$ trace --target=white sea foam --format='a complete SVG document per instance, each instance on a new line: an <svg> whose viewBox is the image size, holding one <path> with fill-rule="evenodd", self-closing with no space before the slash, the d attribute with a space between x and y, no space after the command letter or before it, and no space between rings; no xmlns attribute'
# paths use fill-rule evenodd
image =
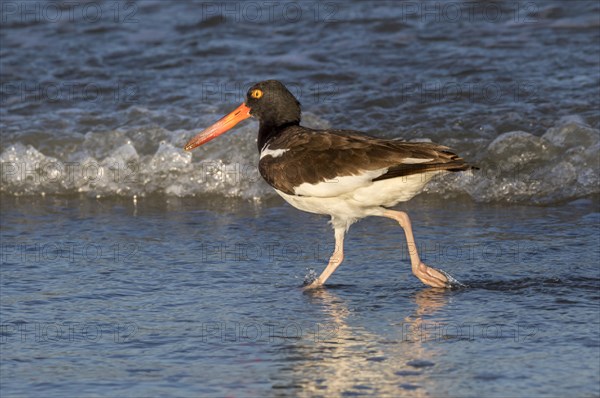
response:
<svg viewBox="0 0 600 398"><path fill-rule="evenodd" d="M181 197L185 196L218 195L259 201L274 195L273 191L261 178L257 169L256 124L249 123L190 153L182 150L184 142L198 131L177 130L173 131L155 127L140 129L87 133L80 144L66 146L57 140L49 154L33 146L17 142L6 147L0 155L2 178L1 191L6 194L18 195L67 194L82 193L92 196L115 196L142 197L158 194ZM481 148L466 154L461 151L461 143L454 140L452 145L456 151L481 168L477 172L453 173L432 181L424 191L449 196L466 193L478 202L550 203L600 193L599 172L600 132L583 124L578 118L566 118L540 136L536 136L523 131L508 132L480 144ZM314 127L327 127L327 123L309 114L305 118L305 124Z"/></svg>

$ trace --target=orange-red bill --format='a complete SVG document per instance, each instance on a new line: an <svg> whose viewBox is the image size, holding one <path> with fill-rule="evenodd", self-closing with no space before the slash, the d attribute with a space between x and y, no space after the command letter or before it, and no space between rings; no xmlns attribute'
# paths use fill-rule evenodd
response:
<svg viewBox="0 0 600 398"><path fill-rule="evenodd" d="M213 139L229 130L241 121L250 117L250 109L244 102L240 106L230 113L222 118L211 126L201 132L194 137L185 145L184 150L189 151Z"/></svg>

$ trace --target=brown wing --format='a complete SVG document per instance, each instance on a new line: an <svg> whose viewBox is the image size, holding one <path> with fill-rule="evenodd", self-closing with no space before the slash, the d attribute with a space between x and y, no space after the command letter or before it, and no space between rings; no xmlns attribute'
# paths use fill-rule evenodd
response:
<svg viewBox="0 0 600 398"><path fill-rule="evenodd" d="M431 143L412 143L375 138L351 131L337 130L313 130L298 126L292 126L267 143L270 150L289 149L278 156L264 156L259 163L259 169L264 179L276 189L288 194L294 194L294 188L304 183L315 184L345 176L363 176L370 181L375 181L429 171L440 170L460 171L470 168L465 162L446 147ZM348 191L357 187L349 184ZM356 183L362 183L359 179Z"/></svg>

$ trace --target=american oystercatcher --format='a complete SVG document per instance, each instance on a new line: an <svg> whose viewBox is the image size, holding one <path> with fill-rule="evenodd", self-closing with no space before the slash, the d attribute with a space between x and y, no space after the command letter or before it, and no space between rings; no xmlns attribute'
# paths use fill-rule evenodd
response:
<svg viewBox="0 0 600 398"><path fill-rule="evenodd" d="M449 287L460 283L443 271L427 266L420 260L409 217L405 212L388 209L400 202L407 201L420 192L432 177L441 173L463 171L472 168L465 161L446 147L432 143L408 142L371 137L355 131L330 129L318 130L300 126L301 112L300 103L280 81L268 80L253 85L247 93L246 101L233 111L191 139L183 148L189 151L217 137L248 117L256 117L260 123L258 135L259 169L262 176L280 196L293 206L304 211L331 216L335 237L335 250L325 270L308 287L322 286L344 259L343 246L345 233L354 222L366 216L380 216L396 220L404 230L413 272L424 284L435 287Z"/></svg>

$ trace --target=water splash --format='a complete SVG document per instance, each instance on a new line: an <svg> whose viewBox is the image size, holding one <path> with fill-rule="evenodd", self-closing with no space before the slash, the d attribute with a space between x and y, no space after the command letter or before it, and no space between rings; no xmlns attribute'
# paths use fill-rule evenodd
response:
<svg viewBox="0 0 600 398"><path fill-rule="evenodd" d="M440 269L435 269L446 277L448 281L446 287L452 289L460 288L464 288L468 287L467 285L462 283L445 271L444 271Z"/></svg>
<svg viewBox="0 0 600 398"><path fill-rule="evenodd" d="M306 287L307 286L311 284L316 280L317 280L318 276L317 272L312 268L308 268L307 271L306 275L304 277L303 283Z"/></svg>

